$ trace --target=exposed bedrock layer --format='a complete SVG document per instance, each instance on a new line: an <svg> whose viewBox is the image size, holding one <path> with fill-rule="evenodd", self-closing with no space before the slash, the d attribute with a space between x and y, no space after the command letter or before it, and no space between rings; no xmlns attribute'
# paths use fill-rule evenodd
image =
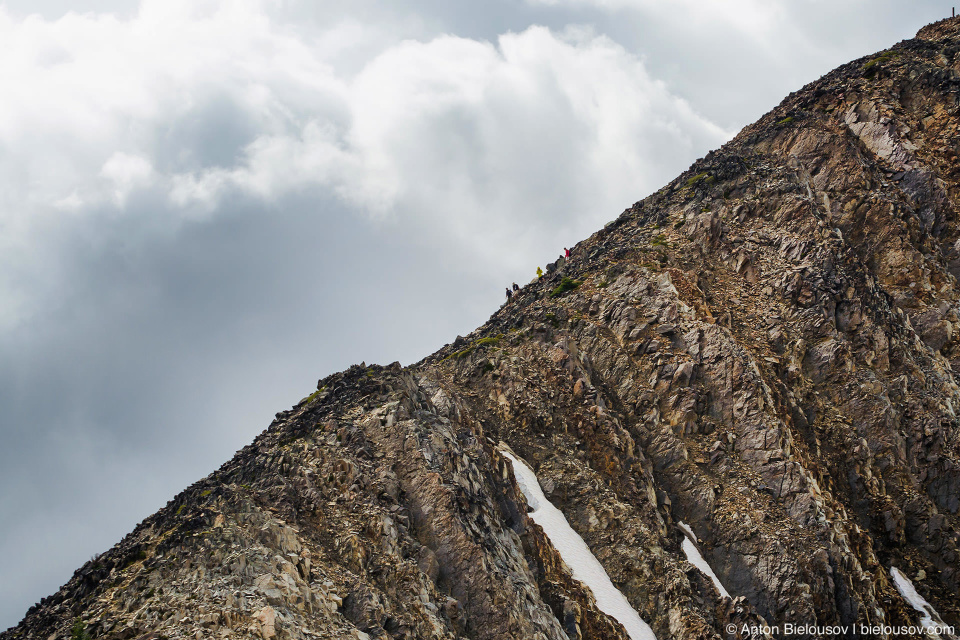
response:
<svg viewBox="0 0 960 640"><path fill-rule="evenodd" d="M889 567L898 567L946 623L960 628L960 452L958 420L960 230L958 226L960 21L948 19L883 53L849 63L785 99L780 106L574 249L572 258L527 286L482 327L413 366L358 366L320 381L318 392L283 413L255 442L144 522L112 550L81 568L61 590L35 607L1 638L233 638L626 638L623 628L599 610L530 516L508 461L497 450L504 443L531 464L548 499L560 510L659 639L736 637L744 625L911 625L921 619L892 582ZM713 581L685 560L679 520L691 525L705 558L733 598L721 597Z"/></svg>

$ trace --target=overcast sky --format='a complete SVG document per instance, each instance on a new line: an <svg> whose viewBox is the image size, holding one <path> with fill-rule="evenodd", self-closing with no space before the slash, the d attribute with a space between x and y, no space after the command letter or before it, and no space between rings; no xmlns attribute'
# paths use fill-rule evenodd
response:
<svg viewBox="0 0 960 640"><path fill-rule="evenodd" d="M288 0L10 0L0 3L0 553L0 628L16 624L31 604L54 591L91 555L105 550L187 485L212 471L269 424L274 414L312 392L318 378L361 361L409 364L482 323L500 304L505 284L529 281L537 268L653 191L810 80L851 59L883 49L950 13L950 2L868 0L433 0L324 2Z"/></svg>

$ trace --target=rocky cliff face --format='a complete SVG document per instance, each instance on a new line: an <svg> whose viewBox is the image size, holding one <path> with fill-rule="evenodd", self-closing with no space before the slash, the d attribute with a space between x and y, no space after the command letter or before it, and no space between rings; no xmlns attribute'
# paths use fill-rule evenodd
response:
<svg viewBox="0 0 960 640"><path fill-rule="evenodd" d="M273 638L626 639L621 625L602 613L531 518L502 449L508 446L535 470L546 495L564 514L659 639L748 637L742 625L780 625L772 637L819 637L783 632L784 624L908 626L921 619L891 580L890 566L900 569L947 623L960 628L960 339L960 226L957 216L960 193L960 20L946 20L878 55L851 62L798 92L729 143L576 247L571 260L524 290L479 329L411 367L355 367L320 381L317 392L277 418L260 437L217 471L183 492L106 554L82 567L60 591L37 605L1 638ZM691 525L705 557L733 598L722 598L711 580L684 559L679 520ZM845 637L894 637L848 627Z"/></svg>

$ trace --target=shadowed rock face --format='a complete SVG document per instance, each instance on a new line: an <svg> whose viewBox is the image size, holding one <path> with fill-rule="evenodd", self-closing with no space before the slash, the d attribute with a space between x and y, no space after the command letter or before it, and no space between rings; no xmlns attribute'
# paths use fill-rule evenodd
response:
<svg viewBox="0 0 960 640"><path fill-rule="evenodd" d="M728 624L915 625L919 615L899 596L887 569L899 567L947 623L960 627L960 428L958 422L960 230L956 214L960 187L960 20L946 20L881 54L852 62L799 91L729 143L576 247L571 259L526 288L482 327L412 367L355 367L320 381L319 392L282 414L253 444L146 520L109 552L82 567L61 590L30 610L3 638L64 638L81 631L95 638L626 638L622 626L602 614L531 518L498 443L506 443L532 466L543 488L661 640L728 637ZM710 579L684 560L679 520L692 526L704 556L735 599L721 598Z"/></svg>

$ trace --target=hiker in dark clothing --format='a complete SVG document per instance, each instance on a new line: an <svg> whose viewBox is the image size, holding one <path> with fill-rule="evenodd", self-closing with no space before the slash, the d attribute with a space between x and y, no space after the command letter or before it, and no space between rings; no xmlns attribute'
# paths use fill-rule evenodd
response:
<svg viewBox="0 0 960 640"><path fill-rule="evenodd" d="M512 285L513 290L514 292L518 292L520 289L520 288L515 281Z"/></svg>
<svg viewBox="0 0 960 640"><path fill-rule="evenodd" d="M506 298L508 302L510 301L511 297L511 292L510 288L506 288Z"/></svg>

